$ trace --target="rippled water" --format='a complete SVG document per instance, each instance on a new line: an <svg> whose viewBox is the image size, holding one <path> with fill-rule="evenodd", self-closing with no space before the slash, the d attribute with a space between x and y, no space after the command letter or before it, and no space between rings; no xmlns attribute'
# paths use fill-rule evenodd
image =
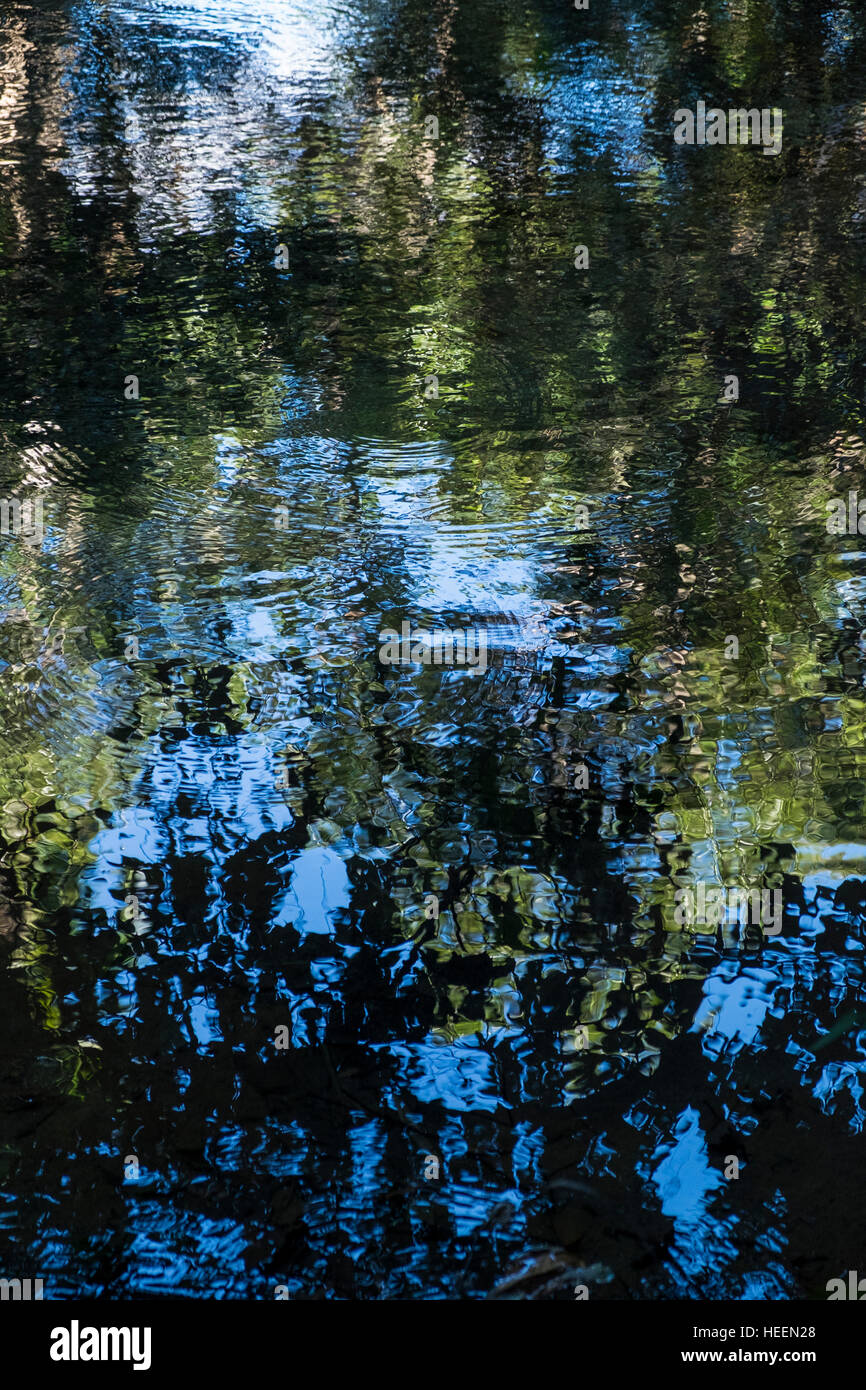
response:
<svg viewBox="0 0 866 1390"><path fill-rule="evenodd" d="M827 503L866 486L862 301L866 285L866 32L856 7L749 0L710 6L501 0L65 3L9 4L0 22L0 491L43 506L44 528L0 534L0 1264L5 1274L42 1274L48 1296L457 1297L614 1298L824 1297L825 1281L857 1267L866 1045L863 950L866 909L866 546L826 530ZM785 110L783 152L676 146L672 111L697 101ZM678 921L676 891L699 883L782 892L782 931ZM488 633L486 669L381 662L382 632L402 624Z"/></svg>

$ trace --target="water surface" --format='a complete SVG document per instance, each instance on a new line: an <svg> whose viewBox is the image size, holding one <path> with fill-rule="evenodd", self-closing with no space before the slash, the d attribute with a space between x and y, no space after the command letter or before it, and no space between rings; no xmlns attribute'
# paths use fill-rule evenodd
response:
<svg viewBox="0 0 866 1390"><path fill-rule="evenodd" d="M10 3L0 23L0 340L0 492L44 503L44 535L0 535L0 1263L5 1274L44 1276L47 1295L345 1298L566 1298L583 1281L594 1298L824 1298L825 1281L857 1268L865 1055L866 544L826 532L827 502L866 485L862 306L866 287L866 33L856 6L761 1L601 3L582 13L554 0L66 2ZM783 152L674 145L673 110L697 103L784 109ZM379 633L402 623L492 631L488 669L383 666ZM700 882L781 891L783 930L676 921L676 888Z"/></svg>

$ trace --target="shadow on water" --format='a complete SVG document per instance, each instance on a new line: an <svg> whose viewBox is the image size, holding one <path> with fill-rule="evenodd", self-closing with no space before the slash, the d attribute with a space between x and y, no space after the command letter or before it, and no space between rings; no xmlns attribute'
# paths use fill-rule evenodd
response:
<svg viewBox="0 0 866 1390"><path fill-rule="evenodd" d="M840 3L694 7L676 0L575 11L544 1L328 4L137 0L122 5L12 3L1 23L0 488L32 509L0 535L0 1265L45 1277L48 1295L571 1298L581 1282L598 1298L824 1297L825 1282L856 1266L850 1207L859 1200L866 1034L862 930L866 914L864 556L858 537L827 532L828 504L865 484L862 294L866 279L863 17ZM701 101L785 110L783 151L676 146L672 111ZM411 629L485 633L484 663L382 660L383 633ZM682 892L703 885L780 894L780 922L682 920Z"/></svg>

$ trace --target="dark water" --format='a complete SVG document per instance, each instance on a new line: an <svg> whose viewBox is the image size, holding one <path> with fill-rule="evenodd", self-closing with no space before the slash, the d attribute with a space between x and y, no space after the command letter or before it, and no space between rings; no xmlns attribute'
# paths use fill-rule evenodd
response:
<svg viewBox="0 0 866 1390"><path fill-rule="evenodd" d="M47 1295L353 1298L567 1298L584 1281L592 1298L824 1298L826 1281L862 1265L866 868L866 542L826 531L827 503L866 486L866 19L858 4L593 0L587 13L555 0L254 0L76 3L7 4L0 22L0 491L44 508L44 529L0 535L0 1273L44 1276ZM783 109L783 151L676 146L672 112L697 103ZM379 633L406 620L418 627L491 628L488 669L383 665ZM781 892L782 928L676 921L676 890L700 883Z"/></svg>

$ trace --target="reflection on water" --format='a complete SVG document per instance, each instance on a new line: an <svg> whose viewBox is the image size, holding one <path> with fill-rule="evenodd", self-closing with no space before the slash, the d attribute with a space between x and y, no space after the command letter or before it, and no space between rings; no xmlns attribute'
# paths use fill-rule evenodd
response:
<svg viewBox="0 0 866 1390"><path fill-rule="evenodd" d="M866 485L861 311L866 272L863 19L839 2L801 13L773 0L700 12L679 0L574 11L553 2L143 3L13 4L2 20L0 482L5 498L43 507L41 530L7 515L0 536L0 1152L3 1271L44 1276L47 1294L251 1296L572 1298L581 1279L596 1297L824 1297L825 1282L856 1266L850 1207L858 1200L864 1089L866 552L858 534L827 531L828 503ZM676 147L671 114L696 100L785 109L783 152ZM488 669L380 662L379 633L402 624L490 632ZM678 888L781 891L782 933L745 920L678 921Z"/></svg>

